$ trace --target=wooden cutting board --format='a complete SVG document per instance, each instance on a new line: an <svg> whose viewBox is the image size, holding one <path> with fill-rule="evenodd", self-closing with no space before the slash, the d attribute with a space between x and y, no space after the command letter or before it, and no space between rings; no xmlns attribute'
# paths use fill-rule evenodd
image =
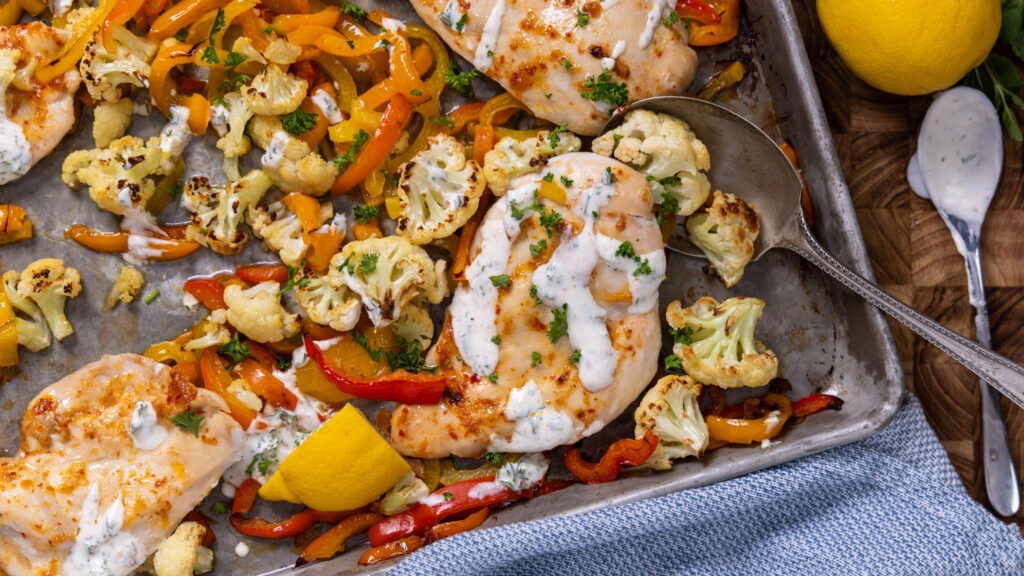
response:
<svg viewBox="0 0 1024 576"><path fill-rule="evenodd" d="M905 176L906 165L916 148L916 133L932 98L928 97L900 97L877 91L851 75L831 47L817 19L813 0L792 0L799 22L878 284L899 299L966 336L974 338L973 311L968 301L966 273L963 258L956 252L951 235L929 201L919 198L910 189ZM909 390L916 395L970 495L987 506L984 482L979 463L982 456L980 440L979 394L977 377L907 329L890 320ZM982 231L982 265L991 322L993 346L998 352L1019 363L1024 361L1024 147L1006 138L1002 178ZM1003 406L1017 470L1024 472L1024 411L1004 399ZM1024 532L1024 512L1014 519Z"/></svg>

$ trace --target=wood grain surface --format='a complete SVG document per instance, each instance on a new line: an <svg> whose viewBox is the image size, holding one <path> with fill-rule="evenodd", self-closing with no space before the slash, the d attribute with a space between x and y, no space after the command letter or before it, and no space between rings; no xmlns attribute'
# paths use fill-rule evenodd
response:
<svg viewBox="0 0 1024 576"><path fill-rule="evenodd" d="M813 0L792 0L868 249L878 284L896 297L965 336L974 338L973 311L968 301L966 272L963 259L956 251L950 233L929 201L919 198L910 190L905 174L906 166L916 147L916 133L932 98L928 97L900 97L877 91L853 76L830 47L817 19ZM979 462L981 457L978 380L972 373L897 323L890 321L909 390L915 393L970 496L988 506ZM1005 143L1004 172L982 232L982 265L991 322L993 348L1017 363L1024 362L1024 146L1006 139ZM1024 411L1004 399L1003 406L1017 470L1024 471ZM1024 533L1024 512L1013 518Z"/></svg>

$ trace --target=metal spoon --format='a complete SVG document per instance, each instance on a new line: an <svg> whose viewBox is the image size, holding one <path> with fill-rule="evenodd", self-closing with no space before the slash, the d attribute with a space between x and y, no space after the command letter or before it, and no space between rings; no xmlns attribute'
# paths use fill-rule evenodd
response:
<svg viewBox="0 0 1024 576"><path fill-rule="evenodd" d="M908 166L908 180L916 193L931 200L953 236L957 249L965 258L970 301L976 310L975 322L978 342L991 349L991 337L980 262L980 235L985 213L998 186L1003 160L1002 132L995 108L984 94L972 88L959 87L942 93L931 106L923 122L918 142L918 149ZM1013 516L1019 509L1018 482L1001 410L999 394L982 379L979 383L981 397L983 470L989 502L997 513L1003 516Z"/></svg>
<svg viewBox="0 0 1024 576"><path fill-rule="evenodd" d="M713 160L709 177L718 189L738 191L741 197L755 207L760 217L760 233L755 246L755 260L768 250L779 247L795 252L903 324L971 370L1017 404L1024 407L1024 368L939 324L885 292L837 260L815 239L804 218L801 206L802 182L782 150L761 130L740 116L720 106L694 98L667 96L637 101L630 109L644 108L669 114L684 119L707 147ZM611 129L623 121L621 114L611 119L605 129Z"/></svg>

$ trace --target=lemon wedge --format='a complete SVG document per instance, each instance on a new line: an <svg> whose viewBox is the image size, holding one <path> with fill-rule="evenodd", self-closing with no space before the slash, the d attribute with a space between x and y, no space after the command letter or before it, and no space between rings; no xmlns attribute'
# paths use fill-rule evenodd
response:
<svg viewBox="0 0 1024 576"><path fill-rule="evenodd" d="M319 511L336 511L351 510L371 503L397 483L411 468L354 406L346 405L341 411L321 426L282 461L278 469L259 490L259 496L267 500L280 500L302 504Z"/></svg>

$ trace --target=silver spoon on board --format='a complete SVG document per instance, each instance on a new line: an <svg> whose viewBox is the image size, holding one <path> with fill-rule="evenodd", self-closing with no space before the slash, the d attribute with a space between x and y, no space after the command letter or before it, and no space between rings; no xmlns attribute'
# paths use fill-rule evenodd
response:
<svg viewBox="0 0 1024 576"><path fill-rule="evenodd" d="M958 251L965 257L970 302L976 310L975 320L977 340L987 348L991 348L990 328L981 270L980 237L985 214L998 186L1003 162L1002 129L994 106L982 92L969 87L957 87L939 95L927 112L919 135L917 152L908 166L908 181L917 194L931 200L952 234ZM1013 516L1019 509L1018 483L1000 404L1000 395L982 379L980 384L983 469L988 499L994 510L1002 516Z"/></svg>
<svg viewBox="0 0 1024 576"><path fill-rule="evenodd" d="M798 254L903 324L965 366L1017 404L1024 407L1024 367L969 340L904 304L849 268L834 257L815 239L806 222L801 205L802 182L782 150L763 131L740 116L720 106L698 99L679 96L663 96L637 101L629 109L643 108L672 115L683 119L708 148L713 161L709 177L719 189L738 191L740 196L755 207L760 217L760 233L754 248L754 260L776 246ZM612 129L622 121L622 114L610 119L604 130ZM675 237L669 243L675 246ZM684 245L678 251L688 250Z"/></svg>

